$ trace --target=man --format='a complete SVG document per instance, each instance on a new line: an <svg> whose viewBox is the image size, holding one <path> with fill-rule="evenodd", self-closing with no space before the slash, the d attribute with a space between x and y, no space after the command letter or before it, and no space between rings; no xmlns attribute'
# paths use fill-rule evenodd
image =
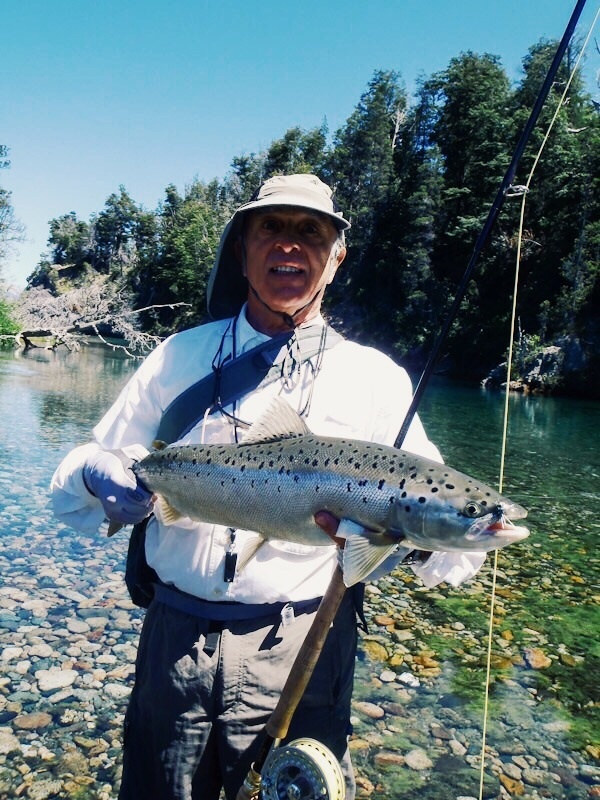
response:
<svg viewBox="0 0 600 800"><path fill-rule="evenodd" d="M407 373L378 351L344 340L337 341L321 317L321 298L346 255L344 233L351 225L334 207L330 189L312 174L271 177L234 215L224 231L208 288L208 308L215 321L170 337L151 353L94 430L94 442L73 450L58 468L51 483L56 514L80 531L96 530L105 518L122 523L136 523L150 515L154 500L128 469L131 459L142 457L155 439L164 410L187 388L212 371L217 376L215 402L179 441L185 443L238 441L276 395L283 396L304 418L315 433L393 444L412 396ZM235 798L259 746L261 734L336 565L336 547L311 547L270 540L242 571L235 571L235 559L254 534L181 519L170 526L151 516L146 529L146 558L161 579L141 632L134 687L126 717L121 800L217 800L222 786L229 800ZM294 715L288 737L307 736L323 741L343 764L349 800L354 797L354 783L347 745L356 643L356 621L352 593L347 592L309 685ZM229 403L221 404L219 377L224 366L282 331L290 333L277 359L277 377ZM435 554L421 571L431 585L445 578L455 583L475 573L483 559ZM403 445L410 451L441 460L416 418ZM323 512L316 521L332 536L339 521ZM306 333L317 330L317 349L307 357Z"/></svg>

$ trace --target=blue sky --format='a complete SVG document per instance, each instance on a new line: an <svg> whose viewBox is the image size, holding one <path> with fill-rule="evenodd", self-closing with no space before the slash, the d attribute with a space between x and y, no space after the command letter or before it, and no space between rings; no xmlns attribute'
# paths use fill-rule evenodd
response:
<svg viewBox="0 0 600 800"><path fill-rule="evenodd" d="M291 127L313 128L326 119L332 133L346 121L376 69L399 70L410 92L418 76L444 69L451 58L467 50L498 55L510 77L518 80L522 58L539 38L560 39L576 0L343 0L305 0L301 3L266 0L162 0L24 0L3 5L0 34L3 71L0 90L0 143L10 147L11 169L0 172L0 184L11 192L16 215L26 227L27 238L4 266L4 277L22 287L46 246L49 220L73 210L86 221L122 183L135 201L149 209L156 208L170 182L181 190L194 179L223 178L235 155L260 151ZM588 0L577 32L584 37L598 9L597 0ZM593 45L589 50L587 71L592 87L600 59Z"/></svg>

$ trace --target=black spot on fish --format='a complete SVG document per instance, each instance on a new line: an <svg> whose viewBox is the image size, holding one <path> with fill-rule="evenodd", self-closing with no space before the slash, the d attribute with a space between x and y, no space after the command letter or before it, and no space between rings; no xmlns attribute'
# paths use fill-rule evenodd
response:
<svg viewBox="0 0 600 800"><path fill-rule="evenodd" d="M399 484L399 488L402 489L404 489L406 481L407 480L403 478L400 482Z"/></svg>
<svg viewBox="0 0 600 800"><path fill-rule="evenodd" d="M294 475L294 482L299 482L299 477L298 475Z"/></svg>
<svg viewBox="0 0 600 800"><path fill-rule="evenodd" d="M385 483L385 480L381 479L378 484L378 489L381 491Z"/></svg>
<svg viewBox="0 0 600 800"><path fill-rule="evenodd" d="M433 487L431 490L432 493L437 493L439 490L439 488L437 487Z"/></svg>
<svg viewBox="0 0 600 800"><path fill-rule="evenodd" d="M245 470L245 465L241 465L240 470L240 472L244 472Z"/></svg>
<svg viewBox="0 0 600 800"><path fill-rule="evenodd" d="M410 505L406 505L404 510L408 513L409 511L410 513L411 509Z"/></svg>
<svg viewBox="0 0 600 800"><path fill-rule="evenodd" d="M428 478L426 482L429 486L430 485L433 483L433 479L432 478Z"/></svg>
<svg viewBox="0 0 600 800"><path fill-rule="evenodd" d="M417 478L417 472L412 472L414 473L410 475L411 480L416 480Z"/></svg>
<svg viewBox="0 0 600 800"><path fill-rule="evenodd" d="M369 482L365 479L358 481L358 485L361 487L364 487Z"/></svg>
<svg viewBox="0 0 600 800"><path fill-rule="evenodd" d="M447 489L451 490L455 489L455 486L453 484L447 483L446 486Z"/></svg>
<svg viewBox="0 0 600 800"><path fill-rule="evenodd" d="M319 488L321 488L317 485L316 485L315 490L318 494L319 491Z"/></svg>
<svg viewBox="0 0 600 800"><path fill-rule="evenodd" d="M418 498L418 502L422 504L426 503L426 498L422 496Z"/></svg>
<svg viewBox="0 0 600 800"><path fill-rule="evenodd" d="M327 457L324 462L324 466L327 467L329 465L330 461L329 457L328 459Z"/></svg>
<svg viewBox="0 0 600 800"><path fill-rule="evenodd" d="M403 491L401 495L401 499L402 497L403 499L407 497L407 492L405 491Z"/></svg>
<svg viewBox="0 0 600 800"><path fill-rule="evenodd" d="M351 483L347 483L347 491L350 492L352 491Z"/></svg>
<svg viewBox="0 0 600 800"><path fill-rule="evenodd" d="M356 463L354 466L355 470L360 471L360 470L362 466L360 463Z"/></svg>
<svg viewBox="0 0 600 800"><path fill-rule="evenodd" d="M197 463L198 463L196 458L194 458L191 463L193 464L191 465L197 465Z"/></svg>
<svg viewBox="0 0 600 800"><path fill-rule="evenodd" d="M368 501L367 497L363 496L362 501L365 505Z"/></svg>
<svg viewBox="0 0 600 800"><path fill-rule="evenodd" d="M317 467L319 462L318 461L317 459L313 459L312 464L313 467Z"/></svg>

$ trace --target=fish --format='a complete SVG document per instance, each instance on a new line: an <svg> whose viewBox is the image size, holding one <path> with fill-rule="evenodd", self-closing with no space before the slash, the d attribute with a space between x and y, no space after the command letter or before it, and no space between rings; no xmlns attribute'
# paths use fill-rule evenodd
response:
<svg viewBox="0 0 600 800"><path fill-rule="evenodd" d="M479 481L448 466L400 449L356 439L314 435L296 411L282 398L277 397L250 428L241 443L171 445L157 450L131 466L138 480L156 496L155 512L161 521L170 525L183 518L256 532L256 537L238 557L238 570L243 569L265 541L280 540L314 546L332 546L332 539L315 523L314 514L322 510L357 523L364 531L347 536L342 553L342 569L346 587L361 581L400 546L424 551L490 551L522 540L530 534L527 528L512 523L527 516L527 510Z"/></svg>

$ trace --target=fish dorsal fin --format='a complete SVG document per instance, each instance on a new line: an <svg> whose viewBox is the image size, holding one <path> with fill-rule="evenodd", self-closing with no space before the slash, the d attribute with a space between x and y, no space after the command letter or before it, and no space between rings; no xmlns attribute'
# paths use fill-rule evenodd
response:
<svg viewBox="0 0 600 800"><path fill-rule="evenodd" d="M304 421L296 411L282 397L275 397L270 403L265 411L261 414L250 428L243 440L242 444L252 444L263 442L278 441L282 439L289 439L311 433Z"/></svg>

